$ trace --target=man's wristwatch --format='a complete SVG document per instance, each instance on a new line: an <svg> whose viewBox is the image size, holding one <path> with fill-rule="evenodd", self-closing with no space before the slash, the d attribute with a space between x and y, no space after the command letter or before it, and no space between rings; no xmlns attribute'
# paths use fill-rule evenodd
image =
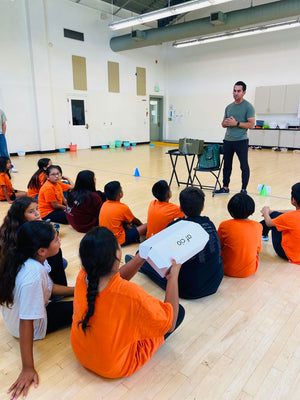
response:
<svg viewBox="0 0 300 400"><path fill-rule="evenodd" d="M239 127L240 123L241 122L237 122L237 125L235 126Z"/></svg>

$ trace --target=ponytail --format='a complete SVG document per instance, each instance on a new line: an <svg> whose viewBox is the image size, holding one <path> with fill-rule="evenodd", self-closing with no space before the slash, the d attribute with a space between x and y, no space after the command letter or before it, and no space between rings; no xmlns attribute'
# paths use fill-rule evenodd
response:
<svg viewBox="0 0 300 400"><path fill-rule="evenodd" d="M98 287L100 278L108 275L111 271L116 260L116 252L119 247L117 240L111 231L104 227L95 227L84 236L80 244L79 252L82 264L87 274L88 285L86 298L87 300L88 309L83 319L78 323L82 328L85 334L87 328L90 327L88 323L90 319L94 314L96 298L98 294Z"/></svg>

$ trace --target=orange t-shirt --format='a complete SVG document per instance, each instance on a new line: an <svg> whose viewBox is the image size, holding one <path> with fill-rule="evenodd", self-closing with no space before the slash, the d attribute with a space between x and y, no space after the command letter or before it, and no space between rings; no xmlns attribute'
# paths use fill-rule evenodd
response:
<svg viewBox="0 0 300 400"><path fill-rule="evenodd" d="M28 188L27 196L34 198L35 197L38 195L39 195L40 188L41 188L47 178L46 174L45 172L41 172L38 178L39 182L39 187L38 189L34 188Z"/></svg>
<svg viewBox="0 0 300 400"><path fill-rule="evenodd" d="M51 202L58 202L59 204L63 204L63 191L61 185L52 183L48 180L47 180L40 189L38 201L39 210L42 218L46 216L51 213L55 209L51 206Z"/></svg>
<svg viewBox="0 0 300 400"><path fill-rule="evenodd" d="M126 204L116 201L106 200L108 201L104 202L100 210L99 219L99 226L104 226L111 230L116 237L120 245L125 242L125 232L123 227L122 222L132 222L134 216L129 208Z"/></svg>
<svg viewBox="0 0 300 400"><path fill-rule="evenodd" d="M172 203L166 202L161 202L157 200L153 200L150 204L148 209L147 226L147 231L146 238L148 238L153 235L154 235L162 230L167 227L170 222L174 221L175 218L184 218L184 213L181 211L179 206Z"/></svg>
<svg viewBox="0 0 300 400"><path fill-rule="evenodd" d="M291 262L296 264L300 264L300 210L293 211L287 212L280 215L274 219L272 221L278 231L282 231L282 240L281 244L284 251L286 255Z"/></svg>
<svg viewBox="0 0 300 400"><path fill-rule="evenodd" d="M224 274L235 277L247 277L255 273L258 267L259 257L259 252L261 251L262 229L262 225L256 221L237 219L231 219L221 223L218 230L221 246L221 255L223 259Z"/></svg>
<svg viewBox="0 0 300 400"><path fill-rule="evenodd" d="M148 294L139 286L122 278L119 273L115 274L102 292L97 294L94 313L90 319L85 334L78 322L82 320L87 310L87 301L86 297L87 287L85 280L86 274L83 268L77 278L74 297L74 309L71 333L71 344L76 357L83 366L102 376L110 378L124 377L132 374L148 361L164 341L164 334L171 328L173 317L173 306L169 303L164 303Z"/></svg>
<svg viewBox="0 0 300 400"><path fill-rule="evenodd" d="M0 172L0 200L6 200L6 198L3 191L2 186L6 186L7 191L9 198L13 193L12 184L10 179L7 173L2 172L1 174Z"/></svg>

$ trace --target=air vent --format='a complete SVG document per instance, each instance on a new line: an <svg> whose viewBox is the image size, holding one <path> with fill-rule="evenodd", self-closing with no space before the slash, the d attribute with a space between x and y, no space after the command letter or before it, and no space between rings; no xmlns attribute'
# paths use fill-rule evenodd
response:
<svg viewBox="0 0 300 400"><path fill-rule="evenodd" d="M83 41L84 41L84 34L80 32L75 31L67 29L64 29L64 37L76 40Z"/></svg>
<svg viewBox="0 0 300 400"><path fill-rule="evenodd" d="M214 25L222 25L226 23L227 15L221 12L214 12L216 13L211 13L210 18L210 23Z"/></svg>

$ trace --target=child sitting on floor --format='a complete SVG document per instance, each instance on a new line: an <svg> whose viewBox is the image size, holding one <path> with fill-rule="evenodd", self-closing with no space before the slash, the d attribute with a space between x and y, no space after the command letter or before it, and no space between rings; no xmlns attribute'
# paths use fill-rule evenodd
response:
<svg viewBox="0 0 300 400"><path fill-rule="evenodd" d="M107 200L101 207L99 217L99 226L105 226L113 232L121 246L124 246L139 241L141 235L145 235L147 228L147 224L142 224L142 222L134 216L129 207L120 201L123 196L123 191L120 182L116 181L111 181L105 185L104 190Z"/></svg>
<svg viewBox="0 0 300 400"><path fill-rule="evenodd" d="M143 366L163 343L167 336L179 326L184 317L184 308L178 303L178 274L181 266L172 259L172 266L168 274L167 289L164 302L151 296L135 283L129 281L133 277L144 260L138 255L119 269L120 262L122 255L121 248L112 232L104 227L95 227L85 235L80 244L79 252L83 267L77 278L75 292L73 321L71 335L71 344L76 357L83 366L100 375L109 378L115 378L127 376L132 374Z"/></svg>
<svg viewBox="0 0 300 400"><path fill-rule="evenodd" d="M261 211L264 219L261 223L263 226L263 240L268 240L268 234L271 229L272 233L272 241L274 249L278 256L286 260L289 260L293 263L300 264L300 182L293 185L291 189L291 204L297 209L293 211L273 211L267 206L263 207Z"/></svg>
<svg viewBox="0 0 300 400"><path fill-rule="evenodd" d="M209 218L205 216L200 216L204 206L204 201L205 195L201 189L194 187L189 187L180 192L180 206L185 215L184 220L193 222L199 224L209 235L209 239L203 250L202 250L183 264L180 270L178 281L179 293L179 297L187 299L195 299L214 294L217 290L223 278L224 273L223 269L219 238L215 226ZM139 271L147 275L161 288L166 289L167 283L167 279L161 277L146 261ZM168 225L175 224L183 219L179 219Z"/></svg>
<svg viewBox="0 0 300 400"><path fill-rule="evenodd" d="M11 161L8 157L2 156L0 158L0 200L2 201L6 201L11 204L12 204L15 199L26 195L26 193L27 192L14 189L11 182L10 170L11 168Z"/></svg>
<svg viewBox="0 0 300 400"><path fill-rule="evenodd" d="M59 166L55 165L50 165L46 171L47 179L41 188L39 194L38 201L41 218L44 220L50 219L52 222L56 222L64 224L68 224L65 211L67 203L63 193L63 185L61 182L61 170ZM66 183L65 185L69 187Z"/></svg>
<svg viewBox="0 0 300 400"><path fill-rule="evenodd" d="M169 201L172 196L172 192L168 184L165 180L160 180L154 184L152 188L152 192L156 200L151 201L148 210L147 227L147 231L146 238L156 234L168 226L169 223L173 221L177 218L183 218L184 214L181 210L179 206L169 202Z"/></svg>
<svg viewBox="0 0 300 400"><path fill-rule="evenodd" d="M30 385L33 381L36 388L38 384L38 375L34 367L33 348L33 341L44 338L49 333L70 325L72 321L73 301L59 302L49 302L51 295L58 296L73 296L74 288L54 284L48 275L50 268L46 258L56 255L60 248L60 242L56 231L52 225L43 221L30 221L25 223L20 227L17 237L17 246L13 254L1 248L0 267L0 303L4 323L8 331L15 337L20 338L20 348L22 363L22 369L17 379L10 387L7 392L11 392L11 399L16 399L22 392L25 399Z"/></svg>
<svg viewBox="0 0 300 400"><path fill-rule="evenodd" d="M259 253L261 250L261 243L262 227L258 222L249 220L248 217L254 213L255 209L255 204L252 198L246 194L238 193L231 198L227 207L229 212L233 219L223 221L220 225L218 230L221 246L221 254L223 261L224 273L230 276L243 278L251 275L255 273L258 267L259 257Z"/></svg>

